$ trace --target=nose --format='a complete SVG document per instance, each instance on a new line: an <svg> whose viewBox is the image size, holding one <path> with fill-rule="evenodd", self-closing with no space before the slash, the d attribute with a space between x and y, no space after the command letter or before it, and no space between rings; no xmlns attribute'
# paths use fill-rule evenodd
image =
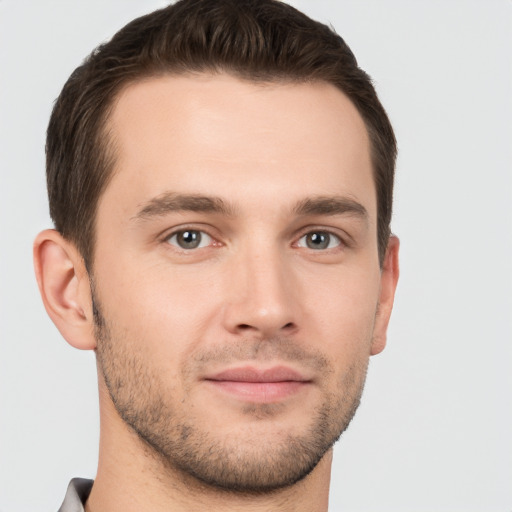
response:
<svg viewBox="0 0 512 512"><path fill-rule="evenodd" d="M225 305L223 319L225 329L234 334L245 336L254 336L264 338L282 335L289 335L297 331L299 327L299 292L290 262L276 250L273 254L267 251L240 256L230 263L228 282L228 299Z"/></svg>

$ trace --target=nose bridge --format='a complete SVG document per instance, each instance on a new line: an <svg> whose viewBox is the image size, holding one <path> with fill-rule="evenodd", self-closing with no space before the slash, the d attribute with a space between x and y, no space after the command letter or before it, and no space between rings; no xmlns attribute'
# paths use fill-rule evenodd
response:
<svg viewBox="0 0 512 512"><path fill-rule="evenodd" d="M297 307L296 296L294 292L293 273L286 256L276 244L266 243L253 243L244 248L237 256L233 263L230 287L230 298L227 314L228 328L238 332L256 331L262 335L269 336L275 335L284 329L288 331L297 327Z"/></svg>

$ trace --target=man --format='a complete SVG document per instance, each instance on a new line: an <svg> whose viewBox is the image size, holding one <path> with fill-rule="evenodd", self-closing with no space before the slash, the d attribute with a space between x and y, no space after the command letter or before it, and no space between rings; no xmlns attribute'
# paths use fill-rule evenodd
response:
<svg viewBox="0 0 512 512"><path fill-rule="evenodd" d="M56 229L41 232L34 245L36 275L46 309L65 339L75 348L96 350L101 420L100 456L96 480L72 480L61 511L266 510L327 511L332 448L353 417L362 393L369 356L383 350L398 276L398 240L389 233L396 146L392 128L369 80L340 36L285 4L272 0L184 0L129 23L108 43L98 48L70 77L56 103L47 132L47 173L50 210Z"/></svg>

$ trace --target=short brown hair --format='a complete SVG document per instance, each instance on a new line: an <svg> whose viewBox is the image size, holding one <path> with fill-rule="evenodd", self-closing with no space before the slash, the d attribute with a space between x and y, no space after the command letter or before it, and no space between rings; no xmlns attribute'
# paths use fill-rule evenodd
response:
<svg viewBox="0 0 512 512"><path fill-rule="evenodd" d="M107 185L112 174L115 157L106 132L106 122L114 100L121 88L140 79L165 73L178 74L193 72L226 72L246 80L273 82L301 82L324 81L335 85L351 100L364 120L369 135L377 198L379 258L382 263L390 234L396 143L392 127L368 75L358 67L356 59L344 40L329 27L311 19L291 6L276 0L180 0L174 4L134 20L123 28L108 42L96 48L68 79L54 106L47 133L47 181L51 216L58 231L76 245L90 270L93 258L95 217L99 198Z"/></svg>

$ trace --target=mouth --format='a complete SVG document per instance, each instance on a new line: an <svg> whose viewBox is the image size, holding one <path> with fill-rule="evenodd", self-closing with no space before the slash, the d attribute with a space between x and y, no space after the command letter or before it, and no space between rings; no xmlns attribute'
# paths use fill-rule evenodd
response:
<svg viewBox="0 0 512 512"><path fill-rule="evenodd" d="M204 379L208 384L218 391L243 401L257 403L276 403L297 394L312 384L313 381L295 370L284 366L277 366L265 369L261 369L250 366L244 366L224 370Z"/></svg>

